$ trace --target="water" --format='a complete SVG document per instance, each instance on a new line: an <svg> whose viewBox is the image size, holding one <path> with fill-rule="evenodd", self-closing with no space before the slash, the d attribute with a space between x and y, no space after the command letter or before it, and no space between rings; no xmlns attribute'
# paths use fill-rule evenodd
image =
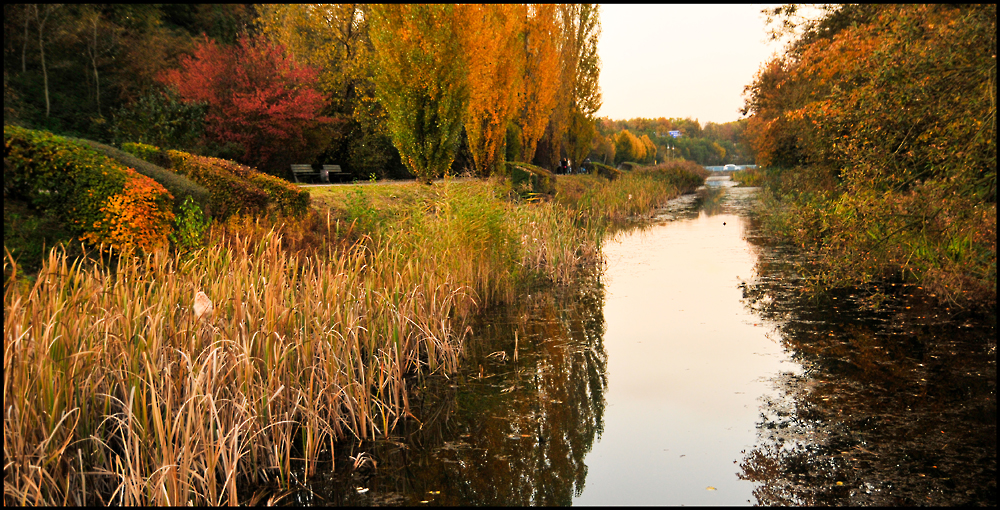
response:
<svg viewBox="0 0 1000 510"><path fill-rule="evenodd" d="M573 500L575 504L657 505L662 504L731 505L751 503L754 484L736 477L741 452L755 444L759 397L770 391L769 378L799 369L778 344L766 337L773 326L743 306L739 283L752 276L757 254L743 238L744 220L739 213L740 199L751 191L733 188L724 202L718 189L680 200L652 226L606 243L603 251L607 257L605 319L607 326L605 341L609 362L605 433L586 460L590 468L585 490Z"/></svg>
<svg viewBox="0 0 1000 510"><path fill-rule="evenodd" d="M753 193L714 176L700 192L675 200L652 221L605 242L605 270L565 289L541 289L510 306L485 312L475 326L464 371L413 382L412 419L402 422L389 440L339 444L337 463L282 499L281 503L338 505L823 504L996 504L995 319L932 306L920 289L899 285L887 289L894 296L882 312L865 311L860 292L845 291L814 302L799 293L800 254L761 238L746 212ZM362 457L376 460L375 468L353 462Z"/></svg>

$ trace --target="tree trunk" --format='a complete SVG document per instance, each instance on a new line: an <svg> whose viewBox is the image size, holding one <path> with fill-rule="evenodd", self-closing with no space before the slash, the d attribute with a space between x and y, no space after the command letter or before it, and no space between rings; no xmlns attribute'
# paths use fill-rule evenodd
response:
<svg viewBox="0 0 1000 510"><path fill-rule="evenodd" d="M97 30L98 26L99 14L95 14L93 21L93 46L87 48L90 55L93 68L95 85L95 99L99 117L103 117L101 109L99 77L97 64L98 44L98 37Z"/></svg>
<svg viewBox="0 0 1000 510"><path fill-rule="evenodd" d="M48 80L44 51L44 40L43 36L44 32L44 26L51 11L47 6L46 10L45 17L41 17L39 13L38 5L34 3L36 21L38 22L38 26L41 62L43 72L44 86L44 94L46 106L46 117L49 118L51 109L50 102Z"/></svg>
<svg viewBox="0 0 1000 510"><path fill-rule="evenodd" d="M29 15L29 9L28 5L25 5L24 36L22 50L22 73L26 73L26 50L28 42L28 31L30 18Z"/></svg>

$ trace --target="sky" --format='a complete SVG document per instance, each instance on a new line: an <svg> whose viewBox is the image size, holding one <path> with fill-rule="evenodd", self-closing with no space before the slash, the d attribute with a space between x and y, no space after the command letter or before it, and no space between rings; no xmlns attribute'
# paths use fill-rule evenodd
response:
<svg viewBox="0 0 1000 510"><path fill-rule="evenodd" d="M595 116L621 120L638 117L651 118L666 117L698 119L703 126L708 122L722 123L739 120L743 88L752 81L761 64L768 60L783 45L768 42L762 4L716 5L643 5L604 4L600 6L602 31L598 48L602 67L600 81L604 103Z"/></svg>

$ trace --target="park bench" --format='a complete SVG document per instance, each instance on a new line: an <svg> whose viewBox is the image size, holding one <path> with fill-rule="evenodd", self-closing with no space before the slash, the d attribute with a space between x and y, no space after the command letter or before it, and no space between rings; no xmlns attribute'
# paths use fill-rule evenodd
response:
<svg viewBox="0 0 1000 510"><path fill-rule="evenodd" d="M321 173L318 171L313 169L312 165L306 164L292 164L291 169L296 183L300 182L299 177L305 178L309 177L319 179L321 180Z"/></svg>
<svg viewBox="0 0 1000 510"><path fill-rule="evenodd" d="M333 179L335 178L342 181L346 181L351 179L351 173L343 171L340 165L323 165L323 169L327 174L327 179Z"/></svg>

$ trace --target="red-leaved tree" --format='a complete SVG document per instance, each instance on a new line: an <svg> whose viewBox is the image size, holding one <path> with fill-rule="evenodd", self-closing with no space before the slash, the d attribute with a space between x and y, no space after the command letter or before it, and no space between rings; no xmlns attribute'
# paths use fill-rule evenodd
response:
<svg viewBox="0 0 1000 510"><path fill-rule="evenodd" d="M314 87L318 73L311 67L297 64L281 45L275 45L264 38L242 36L236 45L230 47L222 46L207 37L196 46L193 56L182 58L180 69L169 70L161 75L161 81L177 90L183 100L203 102L208 105L205 121L205 141L221 145L234 144L243 152L236 157L239 162L279 176L286 176L289 163L310 163L327 144L332 134L329 126L331 119L320 114L327 102Z"/></svg>

